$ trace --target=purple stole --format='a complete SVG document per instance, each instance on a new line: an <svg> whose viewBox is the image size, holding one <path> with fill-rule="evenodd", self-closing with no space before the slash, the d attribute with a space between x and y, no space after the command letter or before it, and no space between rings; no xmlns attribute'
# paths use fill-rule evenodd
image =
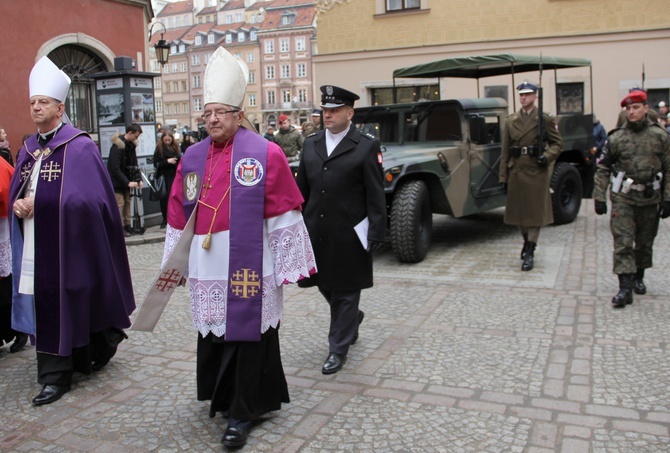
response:
<svg viewBox="0 0 670 453"><path fill-rule="evenodd" d="M226 330L225 341L260 341L261 334L263 281L263 225L268 141L246 129L240 128L236 134L233 142L230 199L229 265L228 276ZM192 154L192 159L184 159L182 171L184 175L184 195L188 189L189 174L193 173L197 174L198 188L198 196L193 200L184 196L184 211L188 220L197 202L204 172L209 143L205 146L198 147L197 153Z"/></svg>

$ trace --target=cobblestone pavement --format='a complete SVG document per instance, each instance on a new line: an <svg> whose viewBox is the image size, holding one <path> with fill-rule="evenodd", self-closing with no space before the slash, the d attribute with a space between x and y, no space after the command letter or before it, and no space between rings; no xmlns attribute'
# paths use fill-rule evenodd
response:
<svg viewBox="0 0 670 453"><path fill-rule="evenodd" d="M533 272L520 272L520 239L514 228L502 224L502 210L464 219L435 216L434 243L426 260L418 264L398 264L388 247L375 256L376 286L363 292L362 307L366 313L358 343L351 349L344 371L326 377L319 372L327 351L328 308L316 290L291 286L286 291L286 312L281 331L282 354L292 402L255 424L245 451L514 452L641 452L670 451L670 353L667 339L670 287L669 222L663 222L656 243L655 267L646 273L649 292L621 311L609 307L618 284L611 271L612 247L607 218L592 214L592 200L585 200L580 215L573 224L543 228ZM187 290L179 288L153 333L132 332L110 365L90 377L76 375L72 390L61 400L48 406L34 407L29 402L38 392L34 350L30 347L17 354L0 351L2 414L0 418L0 451L49 451L138 452L223 451L220 441L225 425L223 418L209 419L207 403L195 400L195 333L191 325ZM142 236L128 239L136 295L141 301L162 257L161 231L154 227Z"/></svg>

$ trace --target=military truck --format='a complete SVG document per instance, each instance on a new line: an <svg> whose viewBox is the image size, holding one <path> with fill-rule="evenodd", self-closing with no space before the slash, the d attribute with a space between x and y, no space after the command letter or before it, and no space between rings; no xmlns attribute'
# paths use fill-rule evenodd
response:
<svg viewBox="0 0 670 453"><path fill-rule="evenodd" d="M420 262L426 257L431 241L433 213L462 217L505 206L506 196L498 181L503 127L509 112L508 102L502 98L476 98L418 102L356 108L353 122L364 132L379 138L383 151L384 181L390 224L390 242L396 258L403 262ZM556 117L564 143L564 150L555 164L551 181L552 201L555 224L571 223L578 214L584 189L592 187L594 156L592 114L574 114ZM448 59L393 71L395 77L464 77L475 78L532 71L567 68L590 67L590 60L502 54Z"/></svg>

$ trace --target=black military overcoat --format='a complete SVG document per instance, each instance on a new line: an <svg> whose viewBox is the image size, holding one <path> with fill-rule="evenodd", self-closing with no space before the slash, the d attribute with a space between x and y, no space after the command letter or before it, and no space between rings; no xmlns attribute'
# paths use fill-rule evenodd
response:
<svg viewBox="0 0 670 453"><path fill-rule="evenodd" d="M328 290L345 291L373 287L372 256L364 249L353 228L367 216L369 220L368 240L383 241L385 237L386 219L386 206L382 178L382 161L379 141L370 136L363 134L351 125L347 134L328 157L326 147L326 131L319 131L305 140L297 177L297 182L304 198L303 215L315 253L318 271L316 275L300 282L300 286L318 286Z"/></svg>

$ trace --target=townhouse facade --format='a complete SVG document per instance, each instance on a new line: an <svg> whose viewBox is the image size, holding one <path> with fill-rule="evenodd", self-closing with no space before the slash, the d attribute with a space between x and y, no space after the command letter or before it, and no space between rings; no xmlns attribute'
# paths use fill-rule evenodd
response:
<svg viewBox="0 0 670 453"><path fill-rule="evenodd" d="M245 62L249 68L249 81L244 107L248 119L259 131L264 132L268 126L274 126L280 114L288 114L296 125L308 120L311 109L318 104L312 89L312 45L316 38L315 5L309 0L232 0L210 4L196 0L186 0L166 5L155 17L166 28L165 39L170 39L171 50L168 64L162 68L161 81L156 83L157 121L179 133L202 130L204 126L201 118L203 107L202 86L206 64L218 46L222 46ZM158 67L155 56L151 54L151 67ZM154 45L161 36L154 36L150 44Z"/></svg>
<svg viewBox="0 0 670 453"><path fill-rule="evenodd" d="M0 114L0 126L7 131L13 154L20 150L23 134L34 133L35 127L28 110L29 89L28 80L31 69L41 57L47 56L70 76L72 83L65 106L74 126L87 132L97 141L96 83L89 76L96 73L114 71L114 59L120 56L130 57L139 71L147 70L148 39L148 24L155 18L150 0L91 0L84 2L55 2L48 3L38 0L23 0L19 2L3 1L3 32L5 39L0 40L0 52L7 62L11 62L1 74L4 110ZM35 18L49 17L49 26L35 26Z"/></svg>
<svg viewBox="0 0 670 453"><path fill-rule="evenodd" d="M558 72L545 71L542 83L553 92L554 82L579 84L583 87L587 111L593 111L608 129L614 127L619 109L619 101L633 85L642 86L644 69L644 88L648 90L652 108L670 97L670 59L666 57L670 42L670 9L664 0L641 0L634 2L623 0L508 0L501 2L486 0L373 0L362 2L350 0L322 0L317 3L319 38L319 52L313 56L315 72L314 87L335 81L361 95L360 105L383 103L394 85L393 70L452 57L506 53L588 58L592 61L592 86L587 71ZM438 98L473 97L488 87L503 87L510 102L515 94L510 78L495 78L478 85L472 81L448 79L439 84ZM438 85L436 80L399 79L394 82L416 100L433 92ZM544 109L556 114L553 93L548 93ZM527 73L515 77L517 84L528 78L538 82L538 73Z"/></svg>

